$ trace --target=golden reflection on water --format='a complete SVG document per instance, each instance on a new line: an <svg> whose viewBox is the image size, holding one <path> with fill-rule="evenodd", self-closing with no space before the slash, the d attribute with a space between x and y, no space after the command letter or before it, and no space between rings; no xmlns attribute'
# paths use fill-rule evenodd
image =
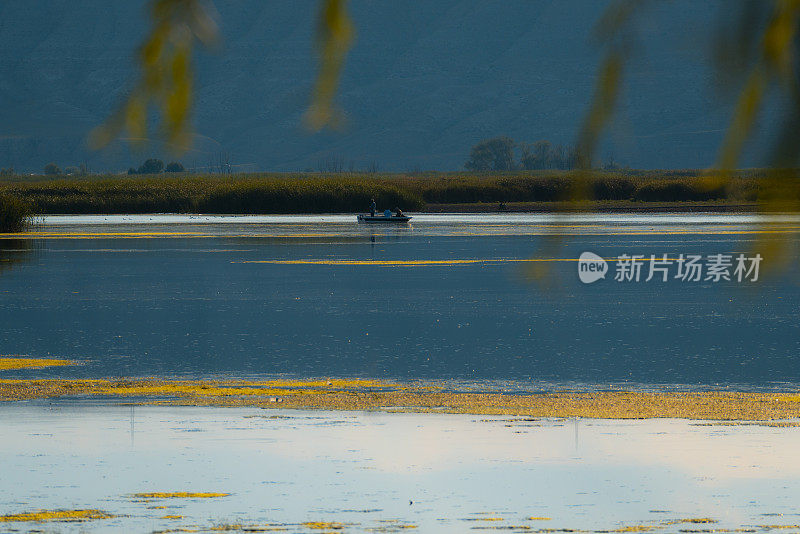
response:
<svg viewBox="0 0 800 534"><path fill-rule="evenodd" d="M401 266L405 267L424 266L448 266L482 264L523 263L550 262L580 262L580 258L480 258L478 259L417 260L333 260L317 259L295 260L254 260L232 261L233 264L263 264L286 265L315 265L338 266ZM656 261L679 261L679 258L645 257L636 259L641 262ZM616 261L620 258L608 257L604 261Z"/></svg>

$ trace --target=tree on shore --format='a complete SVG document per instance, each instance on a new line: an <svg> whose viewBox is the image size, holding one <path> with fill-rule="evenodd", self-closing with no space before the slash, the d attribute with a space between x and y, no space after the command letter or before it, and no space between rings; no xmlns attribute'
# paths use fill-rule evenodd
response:
<svg viewBox="0 0 800 534"><path fill-rule="evenodd" d="M161 173L164 168L164 164L162 160L156 159L148 159L137 169L137 174L157 174Z"/></svg>
<svg viewBox="0 0 800 534"><path fill-rule="evenodd" d="M174 173L184 172L185 170L184 166L181 163L177 162L172 162L168 164L167 164L165 168L165 172Z"/></svg>
<svg viewBox="0 0 800 534"><path fill-rule="evenodd" d="M465 165L466 169L474 171L506 171L515 169L513 148L515 142L510 138L506 136L502 136L483 141L474 146L471 150L469 158Z"/></svg>
<svg viewBox="0 0 800 534"><path fill-rule="evenodd" d="M518 143L506 136L482 141L472 147L469 158L465 165L466 170L479 171L506 171L519 169L528 170L539 170L552 169L567 170L575 168L578 162L577 152L574 147L566 147L562 145L553 145L547 140L538 141L534 144ZM519 148L519 162L515 161L514 149Z"/></svg>
<svg viewBox="0 0 800 534"><path fill-rule="evenodd" d="M54 163L50 162L52 163L48 163L44 168L44 171L45 175L60 175L62 172L60 168Z"/></svg>
<svg viewBox="0 0 800 534"><path fill-rule="evenodd" d="M552 145L548 140L540 140L532 145L526 144L521 144L520 168L527 170L534 170L555 169L566 170L575 168L578 162L577 153L574 147L565 147L562 145Z"/></svg>
<svg viewBox="0 0 800 534"><path fill-rule="evenodd" d="M131 167L128 169L127 174L131 175L140 174L158 174L165 170L168 172L181 172L184 170L182 165L178 163L172 163L169 165L180 165L180 171L170 171L168 165L166 170L162 160L152 158L147 160L137 168Z"/></svg>

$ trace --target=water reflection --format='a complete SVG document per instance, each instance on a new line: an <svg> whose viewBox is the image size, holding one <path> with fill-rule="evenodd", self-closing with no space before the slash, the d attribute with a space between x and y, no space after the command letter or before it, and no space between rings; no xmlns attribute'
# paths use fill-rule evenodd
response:
<svg viewBox="0 0 800 534"><path fill-rule="evenodd" d="M28 261L32 261L35 257L37 249L41 247L41 242L35 240L25 239L0 238L0 274L11 269L17 264Z"/></svg>

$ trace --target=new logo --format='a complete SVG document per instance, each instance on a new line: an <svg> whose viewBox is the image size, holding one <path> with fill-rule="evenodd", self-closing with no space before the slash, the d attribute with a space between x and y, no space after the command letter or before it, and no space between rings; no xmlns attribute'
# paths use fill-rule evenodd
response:
<svg viewBox="0 0 800 534"><path fill-rule="evenodd" d="M580 257L578 263L578 274L580 281L586 284L592 283L600 279L605 277L608 271L608 264L603 258L591 252L583 252Z"/></svg>

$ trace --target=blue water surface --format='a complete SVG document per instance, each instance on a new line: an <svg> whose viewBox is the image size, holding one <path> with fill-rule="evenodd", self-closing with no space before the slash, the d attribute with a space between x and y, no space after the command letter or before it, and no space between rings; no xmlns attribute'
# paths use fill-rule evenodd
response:
<svg viewBox="0 0 800 534"><path fill-rule="evenodd" d="M506 381L554 385L681 384L713 386L794 387L800 380L800 293L795 263L800 236L794 219L771 221L724 215L680 216L600 215L564 220L533 216L417 216L411 225L387 228L358 225L353 217L197 218L180 217L52 218L41 223L32 235L0 239L0 354L68 358L86 362L81 367L3 373L6 378L37 376L109 377L118 376L245 377L283 375L298 377L365 377L409 380ZM673 278L646 282L648 263L639 282L615 282L613 260L607 277L589 285L579 281L577 261L526 261L532 259L574 260L588 250L610 260L621 255L752 254L764 251L759 281L682 282ZM779 267L776 251L782 251L789 261Z"/></svg>

